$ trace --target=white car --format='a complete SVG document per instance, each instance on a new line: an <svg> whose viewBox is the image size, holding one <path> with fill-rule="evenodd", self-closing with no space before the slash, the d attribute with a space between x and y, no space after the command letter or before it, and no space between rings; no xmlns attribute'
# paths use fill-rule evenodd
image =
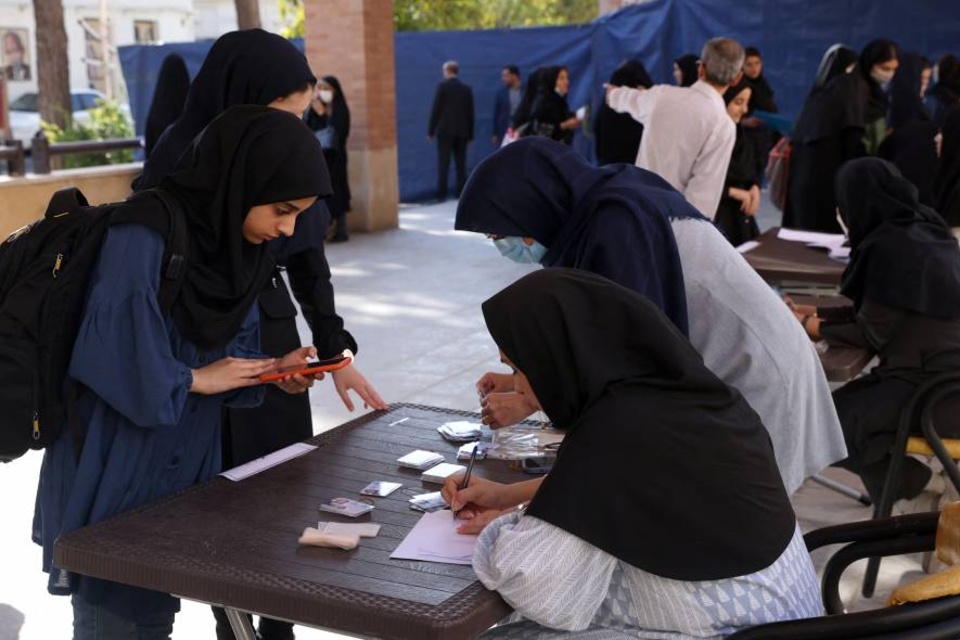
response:
<svg viewBox="0 0 960 640"><path fill-rule="evenodd" d="M33 138L40 129L40 119L38 105L38 94L34 92L29 92L23 94L9 104L11 137L15 140L21 140L25 149L30 149ZM72 116L75 122L86 124L90 122L90 110L97 106L96 101L105 97L102 93L94 90L85 90L71 92L72 110ZM127 118L132 121L128 104L121 104L120 108Z"/></svg>

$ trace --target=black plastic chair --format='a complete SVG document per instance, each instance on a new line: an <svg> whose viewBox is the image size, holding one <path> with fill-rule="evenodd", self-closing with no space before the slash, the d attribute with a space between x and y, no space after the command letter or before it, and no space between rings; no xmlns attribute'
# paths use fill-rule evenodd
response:
<svg viewBox="0 0 960 640"><path fill-rule="evenodd" d="M857 613L844 613L839 594L840 578L849 565L861 559L877 556L885 557L934 549L939 512L868 521L818 529L804 536L809 551L831 544L846 543L827 563L822 582L822 595L827 615L822 617L774 623L748 628L728 636L728 640L955 640L960 637L960 595Z"/></svg>
<svg viewBox="0 0 960 640"><path fill-rule="evenodd" d="M921 450L908 446L908 442L921 443L919 438L911 438L911 433L919 418L924 439L944 467L955 488L960 492L960 471L934 427L934 409L943 399L960 391L960 372L949 372L932 378L919 386L911 398L901 411L897 434L891 450L892 457L879 502L875 505L874 519L888 518L899 491L904 458L907 453L926 453ZM872 597L875 589L881 557L870 557L864 577L862 592L865 597Z"/></svg>

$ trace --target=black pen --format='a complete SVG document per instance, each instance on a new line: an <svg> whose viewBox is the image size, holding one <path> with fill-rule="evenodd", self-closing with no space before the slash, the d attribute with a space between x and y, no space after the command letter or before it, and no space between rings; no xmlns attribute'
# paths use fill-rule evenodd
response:
<svg viewBox="0 0 960 640"><path fill-rule="evenodd" d="M467 469L458 489L460 492L468 487L473 468L479 448L479 442L474 447L469 461ZM456 520L458 513L462 510L462 506L461 509L454 511L453 515Z"/></svg>

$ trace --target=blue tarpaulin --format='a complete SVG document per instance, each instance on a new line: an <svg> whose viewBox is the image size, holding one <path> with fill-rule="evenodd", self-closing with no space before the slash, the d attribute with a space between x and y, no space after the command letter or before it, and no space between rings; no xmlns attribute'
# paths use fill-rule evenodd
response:
<svg viewBox="0 0 960 640"><path fill-rule="evenodd" d="M475 140L467 157L471 167L495 149L490 139L494 94L500 86L500 69L507 64L517 64L525 75L540 65L561 64L569 68L572 83L568 100L572 109L588 103L595 110L602 98L602 85L621 61L631 56L643 60L655 82L671 82L672 60L683 53L697 53L708 38L724 35L759 48L764 56L766 75L774 89L783 114L796 117L825 48L839 41L858 49L875 37L893 38L904 50L921 52L932 59L959 47L956 34L960 32L960 5L954 0L916 0L906 4L892 0L779 0L775 2L760 0L660 0L630 7L583 26L452 32L402 32L395 35L399 169L400 194L404 202L433 198L436 186L436 149L425 138L434 87L441 78L441 64L450 58L459 62L462 80L473 87L476 116ZM157 74L164 56L173 51L182 54L192 75L196 73L211 42L123 47L119 52L138 132L142 131ZM588 157L592 157L592 140L579 133L574 144ZM318 75L337 74L337 69L317 69Z"/></svg>

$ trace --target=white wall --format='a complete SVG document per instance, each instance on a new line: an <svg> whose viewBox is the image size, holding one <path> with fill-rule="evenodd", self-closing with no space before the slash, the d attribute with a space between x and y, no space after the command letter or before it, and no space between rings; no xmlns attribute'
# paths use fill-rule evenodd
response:
<svg viewBox="0 0 960 640"><path fill-rule="evenodd" d="M236 10L234 0L194 0L195 20L195 36L196 40L209 39L214 39L237 28ZM279 0L259 0L259 4L262 27L266 30L278 33L286 26L280 19Z"/></svg>

